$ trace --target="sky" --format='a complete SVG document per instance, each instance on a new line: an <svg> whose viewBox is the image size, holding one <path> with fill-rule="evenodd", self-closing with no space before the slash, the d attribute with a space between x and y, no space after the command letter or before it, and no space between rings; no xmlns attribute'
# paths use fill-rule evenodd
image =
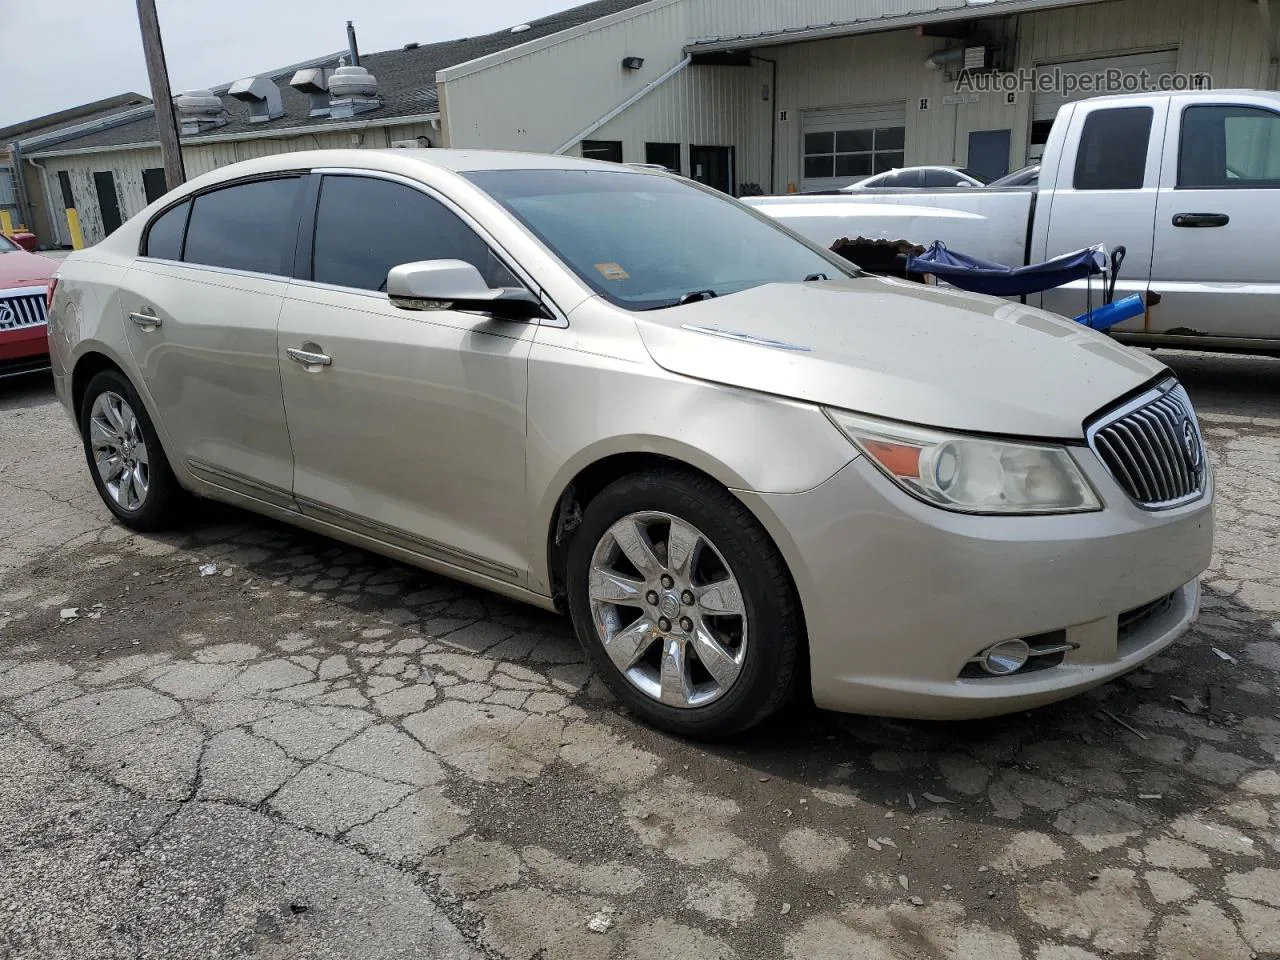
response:
<svg viewBox="0 0 1280 960"><path fill-rule="evenodd" d="M360 50L366 53L398 47L412 41L427 43L495 31L577 5L582 0L157 0L157 8L173 91L210 86L346 49L345 21L355 22ZM0 101L0 127L127 91L151 96L138 28L136 0L0 0L0 36L6 39L3 67L5 95Z"/></svg>

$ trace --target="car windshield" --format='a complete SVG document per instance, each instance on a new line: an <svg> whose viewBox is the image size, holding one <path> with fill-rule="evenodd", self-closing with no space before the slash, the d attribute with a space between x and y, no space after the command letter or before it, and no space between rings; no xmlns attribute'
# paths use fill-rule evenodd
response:
<svg viewBox="0 0 1280 960"><path fill-rule="evenodd" d="M472 172L467 177L503 205L594 290L613 303L631 310L651 310L732 294L767 283L856 276L857 268L800 240L730 200L675 179L650 174L596 170L515 170Z"/></svg>
<svg viewBox="0 0 1280 960"><path fill-rule="evenodd" d="M12 252L20 249L17 245L0 233L0 253Z"/></svg>

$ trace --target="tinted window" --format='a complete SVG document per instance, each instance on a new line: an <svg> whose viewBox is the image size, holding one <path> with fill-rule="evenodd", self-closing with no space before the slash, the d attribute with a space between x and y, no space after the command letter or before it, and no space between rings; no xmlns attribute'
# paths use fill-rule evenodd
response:
<svg viewBox="0 0 1280 960"><path fill-rule="evenodd" d="M183 237L191 204L189 200L172 208L153 221L147 233L145 256L178 261L182 259L182 251Z"/></svg>
<svg viewBox="0 0 1280 960"><path fill-rule="evenodd" d="M1093 111L1085 120L1077 155L1074 186L1078 190L1110 190L1139 189L1143 186L1153 115L1151 107L1129 107Z"/></svg>
<svg viewBox="0 0 1280 960"><path fill-rule="evenodd" d="M1188 107L1183 113L1178 186L1192 188L1218 188L1241 187L1280 188L1280 115L1259 108L1216 106Z"/></svg>
<svg viewBox="0 0 1280 960"><path fill-rule="evenodd" d="M677 143L646 143L646 163L660 165L671 171L678 173L682 172L681 155L681 145Z"/></svg>
<svg viewBox="0 0 1280 960"><path fill-rule="evenodd" d="M621 141L597 141L587 140L582 142L582 157L589 159L621 163L623 162L623 147Z"/></svg>
<svg viewBox="0 0 1280 960"><path fill-rule="evenodd" d="M199 196L195 200L188 228L183 259L187 262L269 274L285 275L292 272L292 261L296 238L296 203L301 183L299 178L293 177L240 184Z"/></svg>
<svg viewBox="0 0 1280 960"><path fill-rule="evenodd" d="M146 200L149 204L160 198L168 191L164 168L149 168L143 170L143 183Z"/></svg>
<svg viewBox="0 0 1280 960"><path fill-rule="evenodd" d="M591 288L614 303L633 309L672 308L687 296L726 296L770 282L802 282L816 274L835 279L855 274L856 268L801 241L729 199L681 181L651 174L594 170L515 170L471 173L469 178L510 210Z"/></svg>
<svg viewBox="0 0 1280 960"><path fill-rule="evenodd" d="M453 213L430 196L402 184L370 178L350 176L328 176L323 179L317 213L313 259L313 279L317 282L369 290L385 290L389 269L400 264L437 259L458 259L475 265L492 287L519 286L518 282L492 254L486 243Z"/></svg>

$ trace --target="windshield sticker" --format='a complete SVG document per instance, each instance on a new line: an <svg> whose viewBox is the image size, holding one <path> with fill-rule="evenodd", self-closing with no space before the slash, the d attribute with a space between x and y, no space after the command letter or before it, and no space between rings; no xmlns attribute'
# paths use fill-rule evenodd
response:
<svg viewBox="0 0 1280 960"><path fill-rule="evenodd" d="M606 280L618 282L624 281L630 279L630 274L619 264L615 262L595 264L595 268Z"/></svg>

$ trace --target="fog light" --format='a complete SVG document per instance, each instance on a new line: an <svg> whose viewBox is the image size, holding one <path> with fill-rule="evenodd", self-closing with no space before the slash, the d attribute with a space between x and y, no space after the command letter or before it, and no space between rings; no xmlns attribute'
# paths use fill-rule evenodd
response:
<svg viewBox="0 0 1280 960"><path fill-rule="evenodd" d="M1016 639L1000 642L990 647L980 655L979 662L984 671L995 676L1009 676L1021 670L1027 663L1031 655L1031 648L1024 640Z"/></svg>

